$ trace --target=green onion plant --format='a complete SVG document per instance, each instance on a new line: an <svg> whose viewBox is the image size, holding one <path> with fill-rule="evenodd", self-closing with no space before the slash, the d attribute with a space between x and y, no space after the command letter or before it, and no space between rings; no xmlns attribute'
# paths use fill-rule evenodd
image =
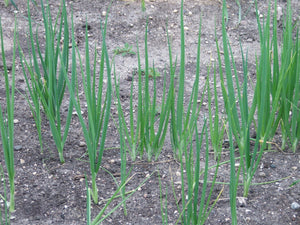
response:
<svg viewBox="0 0 300 225"><path fill-rule="evenodd" d="M106 31L107 17L106 17L104 29L101 26L102 34L102 50L100 58L100 69L99 74L96 73L97 57L96 47L95 47L93 64L91 63L90 58L88 35L88 31L86 26L85 39L85 70L78 50L75 43L73 20L73 15L72 17L72 77L77 77L77 73L76 66L77 66L76 53L77 51L82 77L82 82L84 90L85 101L87 105L87 122L84 118L80 101L78 94L78 88L75 84L76 82L71 83L65 72L65 76L70 94L70 96L76 110L83 132L87 146L92 180L92 188L91 193L94 203L98 203L98 192L96 182L96 177L101 165L110 115L112 89L111 76L111 71L105 39ZM107 86L105 90L104 88L105 71L107 75Z"/></svg>
<svg viewBox="0 0 300 225"><path fill-rule="evenodd" d="M240 157L240 166L236 176L238 179L241 169L242 169L244 188L244 196L247 197L251 183L253 177L261 158L263 150L261 147L259 150L259 138L257 138L253 152L250 151L250 129L252 124L257 103L256 101L257 92L261 90L261 97L267 95L267 88L258 89L256 88L252 104L249 108L250 103L248 99L248 69L247 65L248 57L245 57L241 46L243 69L243 77L242 86L240 86L240 80L238 76L231 48L227 38L224 15L225 15L226 0L223 0L223 7L222 32L225 67L226 85L223 73L221 56L218 44L218 40L216 40L218 55L220 79L221 81L221 87L230 129L229 136L233 135L238 146ZM262 102L258 111L258 121L257 136L260 137L262 126L266 119L265 108L270 107L268 101ZM267 87L266 80L262 80L261 85L265 84ZM231 166L235 167L234 159L231 162ZM231 157L235 157L235 155L231 153ZM237 178L235 182L239 182ZM233 169L232 172L236 173ZM233 80L235 77L235 83ZM233 68L233 74L232 71L232 66Z"/></svg>
<svg viewBox="0 0 300 225"><path fill-rule="evenodd" d="M143 144L146 150L148 160L150 161L153 155L156 161L163 146L167 131L168 124L169 120L171 99L169 94L166 98L166 72L164 75L164 80L163 93L161 107L161 111L157 116L157 105L156 76L153 77L153 92L152 103L149 88L149 71L152 69L149 67L148 54L147 40L148 30L148 26L146 26L145 37L145 74L143 83L144 85L144 89L142 95L143 97L139 99L140 107L142 104L142 109L140 117L142 120L142 126L144 129L143 133L141 133L141 137L143 137ZM141 70L142 72L139 51L138 54L138 63L139 85L142 81ZM157 126L159 127L155 130L156 121L158 121ZM155 71L155 68L153 64L152 71Z"/></svg>
<svg viewBox="0 0 300 225"><path fill-rule="evenodd" d="M116 74L114 74L115 88L115 92L117 100L118 108L119 129L122 129L119 131L120 135L120 139L122 142L122 136L123 132L126 137L128 146L128 150L125 142L124 144L124 148L126 148L129 153L132 160L135 161L139 150L140 149L141 137L141 113L141 107L138 108L138 114L137 112L136 126L134 126L134 117L133 98L134 94L133 91L133 87L134 75L133 73L132 85L131 83L130 94L130 118L129 125L126 123L123 109L122 109L120 97L119 82L118 80L117 82ZM139 96L138 94L140 100L141 99L142 85L143 84L139 83L138 90Z"/></svg>
<svg viewBox="0 0 300 225"><path fill-rule="evenodd" d="M11 214L8 208L7 200L7 196L6 183L3 168L1 164L0 165L0 175L3 188L3 195L0 195L1 198L4 202L4 209L1 208L0 211L0 221L1 225L6 225L10 224L10 216Z"/></svg>
<svg viewBox="0 0 300 225"><path fill-rule="evenodd" d="M216 65L214 65L213 89L214 101L214 113L213 115L212 108L212 99L210 87L209 82L207 87L208 89L208 100L209 120L209 127L212 147L214 151L214 159L217 160L220 155L222 151L222 145L224 136L225 128L225 124L222 126L220 126L219 106L218 99L217 85L216 74ZM209 67L208 74L210 73L210 69Z"/></svg>
<svg viewBox="0 0 300 225"><path fill-rule="evenodd" d="M298 35L298 31L297 34L295 46L295 50L296 52L294 53L295 59L294 61L295 81L294 93L291 99L291 105L292 109L291 110L292 114L291 123L291 136L290 134L291 139L292 149L294 153L296 152L300 138L300 111L299 107L300 95L300 86L298 85L300 82L300 43Z"/></svg>
<svg viewBox="0 0 300 225"><path fill-rule="evenodd" d="M288 1L285 21L285 25L283 32L282 43L278 44L277 21L277 12L274 10L273 20L273 35L271 39L269 30L270 24L270 5L266 21L261 24L258 13L257 18L258 27L261 43L261 54L257 71L257 84L256 88L257 96L258 113L263 112L262 129L260 137L262 142L272 139L280 124L282 136L282 149L284 149L288 143L288 137L290 140L292 149L295 153L298 144L299 136L299 70L299 43L298 28L295 36L292 18L291 2ZM277 1L274 1L274 9L278 8L277 7ZM281 44L281 51L277 50ZM256 11L258 12L257 7L256 3Z"/></svg>
<svg viewBox="0 0 300 225"><path fill-rule="evenodd" d="M235 168L235 152L233 140L233 129L231 123L229 123L228 128L229 145L230 151L230 186L229 191L230 199L231 219L231 223L232 225L236 225L238 224L237 220L236 203L237 192L239 177L241 165L236 173Z"/></svg>
<svg viewBox="0 0 300 225"><path fill-rule="evenodd" d="M257 83L255 92L257 99L258 114L262 113L263 118L261 128L261 133L260 138L262 143L264 139L268 140L272 139L280 124L282 136L282 150L286 147L289 137L292 144L292 149L295 151L298 141L299 131L297 131L298 127L299 115L298 105L299 99L299 85L297 85L299 81L299 42L298 33L293 37L292 13L290 0L287 4L287 9L281 47L281 52L279 48L277 26L277 11L274 9L273 22L273 28L272 39L269 28L271 21L270 4L269 6L268 15L261 25L256 3L257 19L261 45L261 52L257 67ZM274 1L274 8L277 9L277 1Z"/></svg>
<svg viewBox="0 0 300 225"><path fill-rule="evenodd" d="M60 17L60 21L58 21L60 15L58 15L53 26L48 0L45 8L42 0L41 1L41 6L43 17L43 23L45 31L45 49L43 53L38 37L38 31L34 36L30 9L28 0L28 16L30 40L31 58L33 59L28 62L23 53L20 44L21 61L28 90L31 101L27 98L33 115L35 120L39 136L39 140L42 148L41 121L41 117L40 106L42 106L45 114L49 122L51 131L59 154L59 158L62 163L64 163L63 149L68 135L73 108L73 104L71 100L70 102L64 131L62 127L61 110L61 106L65 91L66 84L64 74L68 72L69 48L69 31L65 1L62 0L62 8Z"/></svg>
<svg viewBox="0 0 300 225"><path fill-rule="evenodd" d="M296 106L299 96L293 96L291 93L299 91L290 83L295 83L297 67L298 53L298 41L294 46L290 44L291 40L290 36L292 32L291 27L287 26L283 34L283 49L281 53L281 63L279 60L277 34L277 20L276 9L274 15L273 38L270 38L270 26L271 20L270 5L266 18L261 25L256 4L257 20L261 46L259 57L257 59L257 78L252 105L248 100L248 81L247 54L246 58L241 47L243 67L243 78L242 83L238 76L235 64L225 28L226 2L227 1L223 0L223 7L222 32L226 81L223 75L222 62L218 44L218 40L216 40L218 55L221 85L226 111L228 118L228 133L230 144L230 162L231 166L230 185L230 199L232 214L232 224L237 224L236 207L236 194L240 172L242 172L244 188L244 197L247 197L252 180L257 169L268 140L272 138L280 122L284 140L287 136L286 132L289 130L291 125L286 125L289 120L287 113L291 110L291 106ZM254 147L250 147L250 129L253 125L256 130L256 137ZM235 172L236 159L233 140L235 141L239 150L239 168ZM290 12L288 9L287 24L291 22ZM257 118L254 122L254 113L257 112ZM275 10L277 7L277 1L275 1ZM297 118L298 109L294 116ZM286 100L289 103L281 103ZM296 118L294 123L297 124ZM235 78L235 83L232 79ZM294 132L296 135L296 128Z"/></svg>
<svg viewBox="0 0 300 225"><path fill-rule="evenodd" d="M258 114L262 116L261 121L258 125L261 129L257 128L260 133L259 138L263 139L268 138L266 134L267 132L267 126L269 122L270 115L271 109L271 69L272 65L271 58L271 51L270 28L269 30L270 24L270 4L269 7L268 12L266 20L263 24L262 28L259 19L258 10L257 13L257 19L258 27L260 38L260 45L261 51L260 56L258 60L257 71L256 70L257 76L257 80L255 90L255 95L256 97ZM274 66L276 69L276 63L278 63L278 60L274 60ZM276 126L272 126L275 134L277 128ZM276 81L273 85L273 90L275 89L275 85ZM274 44L275 50L276 52L276 47ZM257 9L257 3L256 5L256 11ZM275 95L272 96L275 97Z"/></svg>
<svg viewBox="0 0 300 225"><path fill-rule="evenodd" d="M9 180L10 190L10 195L9 208L10 212L14 211L15 207L15 186L14 182L15 178L14 159L14 115L15 81L15 71L16 49L16 32L17 24L15 21L14 34L13 56L12 61L12 70L10 75L8 71L5 53L3 35L1 20L0 17L0 28L1 50L1 55L3 66L3 73L5 80L3 89L5 89L6 105L0 104L0 131L2 143L2 147ZM8 78L11 77L11 80Z"/></svg>
<svg viewBox="0 0 300 225"><path fill-rule="evenodd" d="M161 176L158 170L159 187L160 191L160 204L161 210L162 224L164 225L168 225L168 199L167 201L168 197L168 189L167 187L165 191L165 195L163 198L163 193L161 180Z"/></svg>
<svg viewBox="0 0 300 225"><path fill-rule="evenodd" d="M98 225L100 224L106 219L114 212L123 205L125 201L126 201L143 186L145 185L145 183L158 171L154 171L147 177L134 189L126 193L126 197L122 199L122 201L118 203L115 207L106 214L104 214L108 207L114 199L121 197L118 195L121 191L126 185L135 175L135 174L127 178L125 182L120 185L118 185L118 187L114 193L107 201L105 205L101 210L96 216L93 220L91 217L91 195L92 195L91 191L88 187L87 181L86 183L87 189L87 225Z"/></svg>
<svg viewBox="0 0 300 225"><path fill-rule="evenodd" d="M123 114L120 102L120 98L118 97L118 118L119 124L118 129L119 127L120 143L120 147L121 167L121 182L120 187L121 185L126 183L127 175L126 169L127 153L126 142L125 137L126 137L125 133L126 129L125 130L123 126L126 126L126 124L124 124L124 117L121 117L125 114ZM125 197L125 184L124 187L120 189L122 198L124 201ZM124 215L127 215L126 204L125 200L123 203ZM117 86L116 88L117 92L117 96L120 96L119 95L119 90ZM128 176L130 173L129 171Z"/></svg>
<svg viewBox="0 0 300 225"><path fill-rule="evenodd" d="M273 64L271 88L272 98L275 98L277 92L281 93L278 108L278 114L274 126L275 129L280 124L282 135L282 149L284 149L288 143L288 137L290 140L292 149L295 153L297 147L300 135L299 130L300 113L299 112L299 82L300 77L299 72L300 72L299 65L300 61L299 56L299 43L298 28L296 34L294 35L295 28L293 25L291 3L289 0L287 4L287 8L282 40L280 55L278 50L277 29L277 16L275 11L273 22L273 38L272 42L273 46L272 53L273 58L269 59ZM276 0L274 8L278 7ZM271 138L275 130L274 128Z"/></svg>
<svg viewBox="0 0 300 225"><path fill-rule="evenodd" d="M200 62L201 23L200 21L199 30L198 41L196 71L196 75L191 95L186 112L184 110L184 95L185 67L185 41L184 32L183 9L183 1L181 1L181 45L180 66L178 92L177 97L175 94L175 87L174 80L176 64L176 61L174 66L173 64L171 48L169 39L168 37L169 50L170 72L170 79L171 101L171 120L170 131L171 141L175 157L178 158L179 152L183 152L182 148L187 140L193 135L195 127L195 121L197 121L199 113L207 83L206 83L199 106L198 105Z"/></svg>
<svg viewBox="0 0 300 225"><path fill-rule="evenodd" d="M161 101L161 111L158 115L157 110L158 102L156 92L156 76L153 76L153 94L151 98L149 83L149 71L155 71L154 65L150 69L148 59L147 36L147 27L146 25L145 38L145 70L142 70L141 66L141 62L138 43L137 46L138 68L138 93L137 116L135 119L134 116L133 95L134 97L133 89L134 73L133 76L130 95L130 118L129 125L127 126L121 104L119 93L119 86L116 80L116 75L115 77L116 95L118 103L119 120L121 120L123 131L126 137L128 146L126 145L133 161L135 160L138 153L143 157L144 150L146 150L147 158L150 162L153 156L156 161L160 153L164 143L167 131L170 113L171 95L166 93L166 73L164 73L164 78L163 95ZM144 76L142 76L142 71L144 71ZM137 124L134 124L135 120Z"/></svg>
<svg viewBox="0 0 300 225"><path fill-rule="evenodd" d="M210 205L212 194L216 180L217 175L219 166L219 162L220 156L217 160L218 162L215 168L214 176L210 189L208 186L208 173L209 169L208 165L209 159L209 148L208 133L206 123L206 119L201 133L200 139L196 124L195 129L196 143L194 147L192 142L184 146L182 154L179 155L180 159L181 171L181 209L178 203L177 205L180 215L176 223L177 225L181 220L181 224L187 224L185 225L196 224L204 224L208 217L211 211L218 200L220 195L214 200L212 205ZM202 141L205 133L205 162L204 171L200 169L200 154L202 146ZM203 173L203 181L202 188L200 191L200 177ZM176 202L179 202L175 192L174 191L174 195ZM185 158L185 162L184 164L183 155Z"/></svg>

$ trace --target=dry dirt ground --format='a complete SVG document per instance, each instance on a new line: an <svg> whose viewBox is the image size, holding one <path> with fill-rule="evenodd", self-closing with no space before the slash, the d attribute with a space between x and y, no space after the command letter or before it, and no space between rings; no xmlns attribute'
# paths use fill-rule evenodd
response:
<svg viewBox="0 0 300 225"><path fill-rule="evenodd" d="M59 161L55 145L46 118L43 118L43 137L45 148L44 155L41 154L37 134L29 108L22 94L26 91L21 67L17 59L16 78L16 87L21 93L16 93L15 104L15 145L19 147L15 152L16 184L16 210L12 215L12 224L86 224L86 191L84 175L89 173L89 165L85 147L80 144L84 139L76 116L72 120L70 132L64 151L66 162L62 165ZM140 45L140 51L143 52L143 45L146 17L149 17L148 43L150 62L154 61L155 66L161 74L168 63L168 50L166 36L166 21L172 41L173 54L180 57L180 0L152 0L146 2L146 12L142 12L140 2L132 1L113 1L108 21L107 40L108 51L113 57L113 50L127 43L136 51L136 39ZM282 153L274 144L272 150L264 154L261 163L253 181L255 183L280 180L269 184L252 186L245 204L238 204L237 212L239 224L290 225L300 224L300 212L291 208L293 202L300 202L300 184L289 187L292 182L299 179L300 163L299 151L293 154L288 150ZM217 38L221 39L221 0L189 0L184 2L184 15L186 38L186 95L189 95L195 75L196 67L197 36L201 14L202 20L201 43L201 77L200 90L203 86L207 75L207 69L211 61L216 59L215 32L216 27ZM163 196L168 189L168 224L176 224L179 214L172 191L171 177L175 183L176 198L180 198L180 176L179 178L180 164L173 158L170 142L168 138L157 162L149 162L139 159L134 162L128 159L128 170L132 168L133 179L127 184L126 191L134 190L153 171L157 170L161 173ZM240 39L244 48L248 50L250 77L255 79L255 57L259 52L259 41L255 11L253 1L240 0L242 11L241 22L238 21L238 7L235 0L227 0L229 17L228 33L239 72L242 66L239 44ZM122 207L111 214L103 224L162 224L160 205L159 179L156 173L127 201L128 216L124 216ZM66 0L68 12L73 5L75 34L80 52L84 55L84 32L86 19L89 26L89 34L90 46L101 45L100 22L104 16L110 1L100 0ZM28 25L26 1L17 1L18 11L12 6L5 7L3 1L0 1L0 13L4 34L4 42L9 66L12 65L12 43L15 15L17 19L21 43L26 53ZM117 127L111 121L102 166L119 180L120 162L119 144ZM205 224L230 224L229 185L216 184L212 198L216 198L220 191L225 188ZM128 78L137 67L137 56L123 56L119 55L115 57L116 73L120 78L123 104L129 104L130 82ZM99 205L92 205L92 214L94 218L117 187L108 172L100 170L97 181L100 201ZM221 182L229 182L229 164L225 164L220 167L217 180ZM31 6L33 20L38 23L42 21L39 0L37 7ZM259 1L258 6L260 14L266 14L269 1ZM299 15L300 4L297 0L293 0L292 4L296 21ZM51 9L56 13L60 1L49 0ZM0 91L1 103L5 98L4 85L2 81ZM207 104L203 104L200 120L207 114ZM228 160L228 150L224 145L222 161ZM285 10L286 0L278 3L281 9ZM107 211L120 202L119 198L114 201ZM112 117L117 119L115 107L112 107ZM63 113L67 106L67 97L62 107ZM211 155L210 165L214 165L213 155ZM238 190L238 197L242 196L242 189ZM284 18L280 17L279 22L280 27ZM39 36L43 39L43 32L39 31ZM3 156L0 163L4 166ZM0 63L0 72L4 70ZM280 139L279 133L275 141ZM159 77L158 83L162 83Z"/></svg>

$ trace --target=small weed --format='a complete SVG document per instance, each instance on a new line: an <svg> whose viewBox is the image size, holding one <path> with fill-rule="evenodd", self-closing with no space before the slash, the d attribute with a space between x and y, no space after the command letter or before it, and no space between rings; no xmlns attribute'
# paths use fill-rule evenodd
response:
<svg viewBox="0 0 300 225"><path fill-rule="evenodd" d="M119 48L119 47L114 50L114 54L117 55L123 54L122 55L122 56L133 55L137 54L132 50L132 46L127 43L125 43L123 48Z"/></svg>
<svg viewBox="0 0 300 225"><path fill-rule="evenodd" d="M148 75L149 78L154 78L161 77L161 75L156 68L149 68ZM146 73L145 69L141 69L141 75L144 76L145 76ZM138 70L136 69L134 69L133 73L134 75L138 75Z"/></svg>
<svg viewBox="0 0 300 225"><path fill-rule="evenodd" d="M157 71L158 70L154 68L150 68L149 71L149 78L160 77L161 77L161 74Z"/></svg>

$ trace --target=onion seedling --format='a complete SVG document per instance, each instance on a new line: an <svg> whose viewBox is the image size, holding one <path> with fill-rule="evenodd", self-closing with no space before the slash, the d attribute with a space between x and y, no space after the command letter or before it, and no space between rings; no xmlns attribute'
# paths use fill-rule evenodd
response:
<svg viewBox="0 0 300 225"><path fill-rule="evenodd" d="M167 201L168 195L168 188L166 188L166 193L165 191L164 198L165 198L163 201L163 194L162 189L161 176L158 170L159 187L160 191L160 199L161 213L162 221L162 225L168 225L168 199Z"/></svg>
<svg viewBox="0 0 300 225"><path fill-rule="evenodd" d="M143 116L140 117L142 120L141 124L144 129L143 133L140 134L144 143L141 145L145 147L149 162L154 154L155 160L157 160L163 146L166 135L168 124L170 112L171 97L170 94L166 98L166 73L164 79L163 93L161 107L161 111L158 116L156 109L157 103L156 78L156 76L153 77L154 82L153 85L153 97L151 102L149 87L149 72L152 68L149 68L148 51L148 24L147 22L145 33L145 79L143 82L144 84L143 97L140 101L143 110L141 112ZM140 56L138 51L138 63L139 85L142 81L141 74L142 68L141 70ZM158 128L159 129L155 130L156 121L158 121ZM155 71L155 68L153 64L152 71Z"/></svg>
<svg viewBox="0 0 300 225"><path fill-rule="evenodd" d="M218 196L213 202L214 203L210 206L210 201L216 180L217 175L219 166L220 157L218 157L213 180L209 189L208 186L208 174L209 148L208 133L206 123L206 119L201 133L200 140L198 135L197 125L195 125L196 147L192 143L184 146L182 154L179 154L180 159L181 171L181 201L182 203L181 210L178 204L177 205L179 213L181 212L176 224L177 224L180 220L182 224L190 225L191 224L196 225L200 224L203 225L207 219L211 211L218 200L221 193ZM202 144L204 133L205 135L205 164L204 171L200 171L200 155ZM200 192L200 177L203 173L203 180L202 189ZM174 195L176 202L179 202L176 196L174 191ZM182 155L184 155L186 161L184 164ZM185 189L185 184L188 186ZM196 155L196 158L193 157Z"/></svg>
<svg viewBox="0 0 300 225"><path fill-rule="evenodd" d="M15 186L14 182L15 178L14 159L14 115L15 81L15 70L16 48L16 36L17 24L15 21L14 34L13 54L12 63L12 68L11 75L9 75L6 59L4 45L2 26L0 17L0 28L1 50L1 54L3 65L3 71L5 80L4 87L6 96L6 101L5 110L0 103L0 131L2 143L2 147L9 180L10 190L10 195L9 208L10 212L14 211L15 207ZM9 77L12 77L10 82Z"/></svg>
<svg viewBox="0 0 300 225"><path fill-rule="evenodd" d="M138 68L138 101L137 108L138 108L136 120L136 125L134 125L134 118L133 95L134 97L133 89L134 73L133 76L130 94L130 115L129 128L127 128L123 110L122 110L118 84L115 77L116 95L118 103L119 123L121 122L123 131L127 140L128 148L125 142L124 146L130 153L132 160L136 160L137 153L140 153L141 159L143 155L145 149L149 162L154 155L155 160L157 160L164 143L167 131L170 112L171 98L171 90L167 96L166 91L166 72L164 75L163 95L161 101L161 111L158 115L156 105L157 107L156 80L156 76L153 76L153 94L151 99L149 84L149 71L155 71L155 67L149 68L147 38L148 25L146 25L145 38L145 65L144 76L142 76L141 62L138 43L137 46Z"/></svg>
<svg viewBox="0 0 300 225"><path fill-rule="evenodd" d="M90 59L88 33L87 25L86 24L85 39L85 70L78 50L75 43L73 16L72 14L72 77L77 77L77 72L76 65L77 67L76 53L78 53L79 63L81 70L85 99L87 106L87 121L84 119L81 105L77 90L78 88L75 84L70 82L66 72L64 74L70 94L71 101L72 101L76 110L83 132L85 140L86 141L92 179L92 189L91 193L94 203L98 203L98 193L96 181L96 177L101 165L104 148L110 115L112 86L111 77L111 70L105 39L106 33L107 15L105 21L104 30L101 26L102 36L102 50L100 60L100 69L99 74L96 74L97 56L96 46L93 53L95 54L94 61L94 65L91 64ZM106 68L107 80L107 86L105 91L104 89L105 70ZM91 70L93 67L93 73Z"/></svg>
<svg viewBox="0 0 300 225"><path fill-rule="evenodd" d="M225 19L225 15L226 1L224 0L223 3L222 30L223 46L225 66L225 72L227 83L225 84L223 73L221 57L218 41L216 38L217 51L218 53L219 69L221 83L222 93L225 105L226 112L228 117L229 131L228 136L232 139L233 134L239 148L240 160L240 166L236 176L235 173L235 159L234 150L231 148L231 171L230 184L231 182L230 191L232 200L231 204L232 210L232 222L234 223L236 217L235 213L235 197L233 197L236 193L238 179L241 169L243 169L244 194L245 198L248 194L249 187L255 171L253 167L253 160L256 159L258 163L261 157L257 157L258 143L259 143L257 138L253 155L250 154L250 127L253 120L253 116L256 108L256 102L254 101L249 110L248 93L248 87L247 82L248 78L247 59L244 58L242 47L241 46L243 66L243 80L242 89L240 86L237 72L230 45L227 38ZM259 118L259 129L261 128L262 113L265 111L261 111ZM260 130L257 130L257 135L260 135ZM234 74L232 74L231 64L233 68ZM235 77L235 87L234 84L233 77ZM262 148L259 155L261 156L262 152Z"/></svg>
<svg viewBox="0 0 300 225"><path fill-rule="evenodd" d="M273 28L273 42L272 40L273 49L272 53L273 58L269 59L271 64L273 60L272 78L271 87L272 98L275 98L276 93L280 90L280 101L278 107L278 115L275 122L273 131L270 136L272 137L279 122L282 134L282 149L284 149L288 142L288 138L290 138L292 149L295 153L300 135L299 130L300 115L299 110L299 91L300 71L299 66L300 62L299 55L300 48L299 47L299 40L298 31L294 38L293 29L294 31L293 25L291 3L289 0L287 4L287 8L285 21L285 25L283 31L283 37L281 46L280 56L278 51L277 30L277 14L276 10L274 11ZM277 0L273 8L277 9ZM277 87L282 86L282 89ZM279 82L281 78L282 83Z"/></svg>
<svg viewBox="0 0 300 225"><path fill-rule="evenodd" d="M42 148L41 125L40 105L42 106L45 113L50 124L50 128L56 145L61 163L65 162L63 154L63 149L68 135L73 109L73 104L70 100L64 131L62 131L61 116L61 106L65 91L66 82L63 74L68 72L69 48L69 31L65 1L62 0L62 7L60 21L58 24L59 14L53 26L51 14L48 2L46 8L45 8L42 0L41 3L46 40L45 48L45 52L42 52L42 46L39 42L37 32L35 37L33 33L32 21L30 13L29 0L28 1L28 14L30 41L31 56L33 60L33 64L27 61L19 45L21 56L21 61L26 82L30 97L33 103L27 98L37 126L39 136L39 140ZM26 68L30 76L29 78L27 77ZM60 43L62 39L62 47Z"/></svg>
<svg viewBox="0 0 300 225"><path fill-rule="evenodd" d="M225 124L221 127L220 128L219 111L218 95L217 91L216 70L216 65L214 65L213 89L215 111L213 116L212 109L212 100L210 86L208 81L208 100L209 120L209 127L211 138L212 147L214 151L215 160L217 160L222 150L222 144L224 136L225 128ZM210 71L210 67L208 73L209 76Z"/></svg>
<svg viewBox="0 0 300 225"><path fill-rule="evenodd" d="M119 128L120 142L120 147L121 167L121 182L120 186L124 186L122 185L126 183L127 176L128 178L126 171L126 163L127 159L126 155L127 147L126 149L125 131L128 131L122 127L127 125L124 122L124 117L122 110L120 102L120 97L118 97L118 117L119 125L118 130ZM125 184L124 187L120 189L123 200L125 199ZM123 204L124 213L125 217L127 214L126 205L125 200ZM119 96L119 90L117 86L116 88L117 96ZM128 176L130 173L129 171ZM114 70L115 72L115 67Z"/></svg>
<svg viewBox="0 0 300 225"><path fill-rule="evenodd" d="M277 10L274 10L273 21L273 37L270 39L270 24L271 19L270 4L266 20L261 24L258 13L257 4L256 2L257 21L261 46L261 53L257 67L257 83L255 92L257 95L257 99L258 113L263 112L262 127L260 138L261 142L265 139L267 140L272 139L280 124L282 135L282 149L284 149L287 143L288 137L290 137L292 144L294 150L297 145L297 137L299 134L297 130L297 121L299 118L298 104L299 98L299 85L295 85L299 82L299 45L298 34L297 34L295 43L293 39L292 14L291 4L288 0L286 16L286 24L283 33L283 38L282 49L279 56L277 25ZM277 9L277 0L274 3L274 9ZM289 113L293 113L291 118Z"/></svg>
<svg viewBox="0 0 300 225"><path fill-rule="evenodd" d="M185 75L185 43L184 32L183 9L183 1L181 1L181 17L180 21L181 25L181 47L180 64L179 81L178 90L178 94L179 95L175 96L175 87L174 83L175 69L175 64L173 67L171 48L168 36L169 52L170 70L171 82L170 80L171 99L171 119L170 132L171 140L175 157L178 158L179 152L182 152L182 148L185 144L189 137L193 135L195 127L195 121L197 121L200 109L203 99L207 83L203 91L201 100L199 105L198 97L199 87L200 61L200 53L201 31L201 23L200 21L199 30L197 52L196 75L192 90L192 92L187 109L185 114L184 109L184 83L186 78Z"/></svg>
<svg viewBox="0 0 300 225"><path fill-rule="evenodd" d="M285 20L286 24L283 33L283 38L282 49L279 56L277 32L277 10L274 11L273 20L273 36L271 40L270 35L270 4L266 21L261 25L256 2L257 21L261 45L261 54L257 71L257 84L256 88L257 96L258 113L264 110L262 124L262 129L260 137L262 143L272 138L277 130L280 123L281 133L282 131L282 149L285 148L288 138L292 141L292 150L295 152L300 135L298 126L300 119L298 107L299 101L299 75L299 38L298 31L295 38L293 35L291 2L288 1L287 6L286 18ZM274 8L275 9L277 8L277 1L275 1Z"/></svg>
<svg viewBox="0 0 300 225"><path fill-rule="evenodd" d="M244 74L242 87L240 87L240 83L236 69L235 63L227 36L225 25L225 15L226 1L224 0L223 5L222 34L226 78L227 82L225 85L222 68L221 57L217 39L216 41L218 54L222 92L225 104L225 107L228 118L230 147L230 162L231 166L230 189L230 194L232 214L232 224L237 224L236 213L236 195L239 175L242 170L244 189L244 196L247 197L252 180L259 164L268 139L273 136L277 128L281 113L278 112L281 96L284 89L283 84L287 72L277 74L272 76L272 71L276 74L279 70L277 50L277 34L276 27L273 31L274 61L273 70L271 69L272 61L271 54L272 45L270 42L270 6L269 6L267 18L263 25L260 24L256 2L256 7L258 27L261 43L261 52L257 66L257 83L254 91L254 95L251 107L249 107L247 82L248 76L247 59L244 55L242 47L241 47L243 67L243 74ZM256 137L254 146L250 154L250 139L249 134L251 125L254 120L254 114L257 109L257 116ZM234 153L233 140L233 135L238 146L240 157L240 163L237 173L235 171L236 158ZM274 22L276 19L276 12L274 16ZM235 83L232 81L235 76ZM232 75L232 66L234 73Z"/></svg>
<svg viewBox="0 0 300 225"><path fill-rule="evenodd" d="M253 120L256 107L257 93L258 89L256 89L251 107L249 107L248 94L248 86L247 84L248 80L247 53L245 58L242 47L241 47L243 67L243 83L241 88L231 48L227 38L225 19L224 20L225 14L226 1L224 0L223 3L222 30L223 46L225 66L225 72L227 83L225 84L223 73L221 57L217 38L216 41L218 55L219 69L222 92L230 129L229 131L229 135L234 135L237 144L239 149L240 159L240 166L236 177L239 177L240 168L243 172L244 192L245 198L248 194L249 188L256 169L255 165L259 163L262 155L263 149L259 149L259 138L256 139L256 143L252 155L250 152L250 128ZM268 101L261 104L258 110L258 123L257 136L259 137L261 133L264 121L266 119L265 115L267 107L270 107ZM261 97L267 95L267 88L261 88L262 92L258 95ZM231 159L231 167L235 167L235 157L232 153L231 155L234 159ZM261 81L261 85L267 85L265 79ZM232 72L232 66L233 67L234 75ZM235 77L235 82L233 81L233 77Z"/></svg>
<svg viewBox="0 0 300 225"><path fill-rule="evenodd" d="M112 196L109 198L104 206L94 219L92 221L91 214L91 200L90 202L91 196L91 191L88 187L87 183L86 181L87 191L87 225L98 225L100 224L106 219L119 208L120 208L122 204L123 204L135 193L143 186L144 186L147 181L153 176L153 174L157 172L158 171L154 171L148 176L134 189L127 193L126 192L127 196L123 198L121 202L116 205L111 211L104 215L105 212L107 208L111 203L113 200L119 197L121 197L117 194L120 193L122 189L124 189L126 185L135 175L135 174L130 177L124 181L121 185L118 185L118 187ZM122 193L121 196L123 195Z"/></svg>
<svg viewBox="0 0 300 225"><path fill-rule="evenodd" d="M4 225L10 224L10 216L11 214L6 203L7 202L7 198L6 183L4 174L3 169L1 163L0 165L0 175L2 183L3 188L4 196L0 195L0 196L4 202L4 215L2 218L2 209L0 209L0 221L1 225L6 224ZM3 222L3 218L4 216L4 220Z"/></svg>
<svg viewBox="0 0 300 225"><path fill-rule="evenodd" d="M291 130L291 135L292 149L294 153L296 152L299 140L300 140L300 113L299 104L298 104L300 100L300 85L295 85L294 95L293 96L291 100L292 102L292 109ZM296 50L295 57L295 66L294 70L296 71L295 80L295 84L299 84L300 82L300 43L298 35L298 31L297 34L295 46Z"/></svg>

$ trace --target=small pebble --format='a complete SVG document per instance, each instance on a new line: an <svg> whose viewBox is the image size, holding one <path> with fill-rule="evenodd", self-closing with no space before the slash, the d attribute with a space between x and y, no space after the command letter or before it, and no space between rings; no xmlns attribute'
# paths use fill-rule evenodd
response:
<svg viewBox="0 0 300 225"><path fill-rule="evenodd" d="M128 81L132 81L133 77L132 79L132 76L129 76L125 79Z"/></svg>
<svg viewBox="0 0 300 225"><path fill-rule="evenodd" d="M21 150L22 149L22 145L16 145L15 147L14 145L14 150L17 151Z"/></svg>
<svg viewBox="0 0 300 225"><path fill-rule="evenodd" d="M240 207L245 207L247 205L246 200L246 198L244 197L239 197L238 198L237 197L238 201Z"/></svg>
<svg viewBox="0 0 300 225"><path fill-rule="evenodd" d="M19 122L19 120L17 119L15 119L13 120L14 124L20 123Z"/></svg>
<svg viewBox="0 0 300 225"><path fill-rule="evenodd" d="M300 206L297 202L293 202L291 205L291 208L295 210L299 209L300 207Z"/></svg>
<svg viewBox="0 0 300 225"><path fill-rule="evenodd" d="M281 6L277 6L277 20L279 21L281 18L283 14L283 10Z"/></svg>
<svg viewBox="0 0 300 225"><path fill-rule="evenodd" d="M73 110L72 115L74 115L78 116L78 114L75 110L74 112ZM82 116L83 112L83 111L80 112Z"/></svg>
<svg viewBox="0 0 300 225"><path fill-rule="evenodd" d="M85 142L81 141L80 140L79 146L81 147L85 147L86 146Z"/></svg>
<svg viewBox="0 0 300 225"><path fill-rule="evenodd" d="M272 168L276 168L276 165L272 164L269 166Z"/></svg>
<svg viewBox="0 0 300 225"><path fill-rule="evenodd" d="M25 160L21 159L20 160L20 164L24 164L25 162Z"/></svg>
<svg viewBox="0 0 300 225"><path fill-rule="evenodd" d="M266 177L266 174L263 172L259 172L258 176L259 175L261 177Z"/></svg>

